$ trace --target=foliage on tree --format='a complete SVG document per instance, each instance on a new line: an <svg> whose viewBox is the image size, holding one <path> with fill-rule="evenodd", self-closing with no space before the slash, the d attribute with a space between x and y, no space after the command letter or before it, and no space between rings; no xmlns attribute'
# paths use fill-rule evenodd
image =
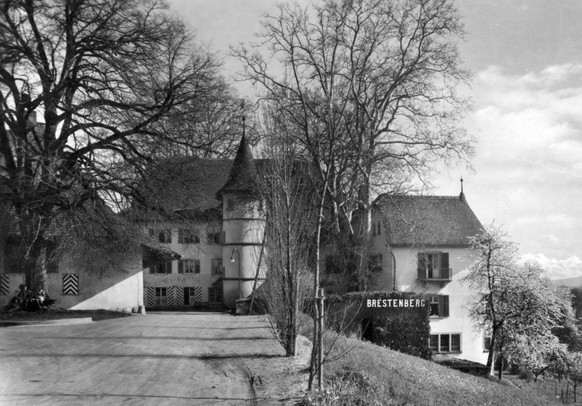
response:
<svg viewBox="0 0 582 406"><path fill-rule="evenodd" d="M551 367L553 362L567 352L567 345L561 342L556 332L573 323L572 312L567 310L569 305L549 281L541 277L541 270L536 264L517 265L517 248L499 228L491 226L482 233L471 238L471 248L477 251L475 262L471 265L466 280L478 293L470 309L470 315L476 325L490 335L491 346L487 366L492 370L496 355L532 371L536 377ZM498 373L501 378L502 367Z"/></svg>
<svg viewBox="0 0 582 406"><path fill-rule="evenodd" d="M170 119L191 113L192 105L212 103L210 96L228 98L224 84L217 74L217 63L207 51L194 46L193 39L186 26L171 16L161 1L115 0L9 1L1 3L0 29L0 197L5 203L11 216L17 219L25 254L24 259L30 282L45 288L48 245L58 240L60 246L70 245L86 236L88 227L97 227L90 234L115 234L114 242L127 236L111 211L101 210L95 217L94 202L104 200L110 204L124 202L132 195L140 175L163 146L178 142L183 146L192 146L193 139L173 139L175 132L169 131ZM85 228L79 227L74 217L84 218ZM127 248L127 243L112 246ZM204 140L202 144L210 147L210 141ZM66 220L66 214L75 214Z"/></svg>
<svg viewBox="0 0 582 406"><path fill-rule="evenodd" d="M459 124L468 103L456 92L456 85L466 83L468 75L461 65L456 43L464 33L457 12L449 0L326 0L313 6L281 5L277 14L265 18L258 43L249 48L243 47L233 52L246 66L245 77L262 86L264 100L282 116L286 117L293 129L302 152L313 161L320 179L325 180L331 216L338 236L348 236L353 240L346 242L346 248L354 244L367 247L366 239L371 229L371 203L378 190L399 190L417 177L425 180L430 164L438 160L469 157L472 153L471 140ZM357 209L363 211L360 228L355 228L352 218ZM359 256L357 267L360 274L367 269L365 253Z"/></svg>

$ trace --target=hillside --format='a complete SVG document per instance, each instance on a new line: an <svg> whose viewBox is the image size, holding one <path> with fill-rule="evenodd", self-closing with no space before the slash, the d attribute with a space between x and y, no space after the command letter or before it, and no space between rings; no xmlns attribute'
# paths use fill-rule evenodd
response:
<svg viewBox="0 0 582 406"><path fill-rule="evenodd" d="M377 346L360 340L330 333L325 337L326 347L333 346L324 367L325 383L325 395L319 399L322 405L425 405L429 406L472 405L509 405L513 406L554 405L560 404L555 399L538 397L529 385L527 390L459 372L432 362ZM258 399L287 399L289 404L316 405L313 395L309 396L305 395L307 376L306 368L309 351L306 339L301 339L300 355L293 359L286 359L285 365L277 368L273 359L269 359L270 368L262 370L253 368L258 374L256 381L262 383L256 387ZM287 396L282 396L281 387L288 387ZM302 392L305 397L302 403L296 403ZM279 388L276 394L268 388ZM308 331L302 333L310 336Z"/></svg>

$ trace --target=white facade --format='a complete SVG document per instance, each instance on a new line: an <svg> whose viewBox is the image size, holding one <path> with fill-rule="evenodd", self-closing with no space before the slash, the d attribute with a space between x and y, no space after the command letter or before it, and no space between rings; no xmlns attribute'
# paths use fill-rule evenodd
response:
<svg viewBox="0 0 582 406"><path fill-rule="evenodd" d="M429 296L446 296L448 300L448 314L443 317L436 315L430 317L431 335L439 337L433 337L433 354L459 358L481 363L486 363L488 354L483 348L483 333L476 330L470 317L468 308L476 293L461 279L468 273L466 271L474 259L474 252L466 247L442 246L420 247L389 247L382 226L383 222L379 215L375 215L373 221L376 225L374 234L371 239L371 247L370 256L382 255L382 270L373 274L374 282L370 290L382 290L391 291L395 285L397 291L406 291L420 293ZM419 280L419 253L428 254L448 254L448 267L450 274L443 272L440 276L435 268L433 276L425 274L425 280ZM460 347L458 351L451 341L458 339L449 335L459 335L460 341ZM440 309L442 314L443 301L435 298L433 306ZM393 283L395 273L397 283ZM394 262L397 267L394 274ZM448 336L443 339L443 335Z"/></svg>
<svg viewBox="0 0 582 406"><path fill-rule="evenodd" d="M56 300L55 305L68 310L87 310L100 309L130 312L137 312L139 308L144 306L142 260L141 255L130 256L114 270L104 275L100 275L81 269L72 261L65 258L61 260L55 272L48 272L47 277L47 289L50 299ZM3 288L0 297L0 306L6 305L14 297L19 285L25 283L25 273L0 273L0 282L8 282L8 287Z"/></svg>
<svg viewBox="0 0 582 406"><path fill-rule="evenodd" d="M156 264L144 269L144 280L143 289L147 308L168 307L195 306L205 304L222 304L222 287L214 287L224 274L224 266L221 242L223 238L222 224L218 221L204 222L185 222L159 223L154 226L149 226L148 231L152 237L172 251L181 255L181 259Z"/></svg>
<svg viewBox="0 0 582 406"><path fill-rule="evenodd" d="M400 291L413 292L425 295L432 301L430 318L431 338L430 345L436 357L448 357L459 358L485 364L489 353L484 349L483 333L476 329L469 315L469 306L476 293L462 280L474 258L474 252L469 249L467 245L437 245L423 246L421 241L415 244L390 245L390 237L385 229L388 223L381 212L376 211L372 218L372 232L370 238L370 279L368 291ZM324 270L322 282L339 294L343 293L342 286L343 282L341 274L330 274L326 267L326 256L334 255L331 246L323 251L322 266ZM423 272L419 272L419 260L424 268ZM431 264L427 265L427 258L431 258Z"/></svg>

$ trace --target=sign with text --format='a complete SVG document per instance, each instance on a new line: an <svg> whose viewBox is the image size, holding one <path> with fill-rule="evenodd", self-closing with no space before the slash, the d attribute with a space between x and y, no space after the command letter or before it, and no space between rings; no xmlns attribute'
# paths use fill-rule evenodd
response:
<svg viewBox="0 0 582 406"><path fill-rule="evenodd" d="M382 299L366 299L366 306L368 309L377 308L403 308L401 309L410 308L423 308L427 305L424 299L407 298L384 298Z"/></svg>

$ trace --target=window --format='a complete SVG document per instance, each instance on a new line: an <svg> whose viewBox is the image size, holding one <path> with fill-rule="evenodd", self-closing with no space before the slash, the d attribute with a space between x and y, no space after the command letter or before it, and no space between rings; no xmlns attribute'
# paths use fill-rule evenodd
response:
<svg viewBox="0 0 582 406"><path fill-rule="evenodd" d="M207 231L207 240L208 244L220 244L221 242L221 236L222 232L221 232L220 228L216 227L209 227Z"/></svg>
<svg viewBox="0 0 582 406"><path fill-rule="evenodd" d="M222 275L222 259L220 258L213 258L212 260L211 267L211 271L212 275Z"/></svg>
<svg viewBox="0 0 582 406"><path fill-rule="evenodd" d="M437 335L431 335L430 338L429 342L429 346L432 352L435 353L439 352L439 336Z"/></svg>
<svg viewBox="0 0 582 406"><path fill-rule="evenodd" d="M491 337L489 336L485 336L483 339L483 344L484 352L489 352L491 349Z"/></svg>
<svg viewBox="0 0 582 406"><path fill-rule="evenodd" d="M451 271L449 267L449 253L418 253L418 278L422 280L451 280Z"/></svg>
<svg viewBox="0 0 582 406"><path fill-rule="evenodd" d="M183 291L184 293L183 298L184 296L184 305L193 305L202 301L202 288L200 287L185 287Z"/></svg>
<svg viewBox="0 0 582 406"><path fill-rule="evenodd" d="M368 268L370 272L381 272L383 269L383 257L380 253L379 255L374 255L370 256L368 264Z"/></svg>
<svg viewBox="0 0 582 406"><path fill-rule="evenodd" d="M449 317L449 296L445 295L436 295L430 297L430 317L438 317L442 318L445 317Z"/></svg>
<svg viewBox="0 0 582 406"><path fill-rule="evenodd" d="M222 287L210 287L208 290L209 303L222 303Z"/></svg>
<svg viewBox="0 0 582 406"><path fill-rule="evenodd" d="M162 263L156 265L150 266L150 273L153 274L171 274L172 263L170 261Z"/></svg>
<svg viewBox="0 0 582 406"><path fill-rule="evenodd" d="M460 334L436 334L430 336L429 346L432 351L436 353L457 353L461 352L460 339Z"/></svg>
<svg viewBox="0 0 582 406"><path fill-rule="evenodd" d="M372 235L375 236L376 234L376 223L373 223L372 226Z"/></svg>
<svg viewBox="0 0 582 406"><path fill-rule="evenodd" d="M231 199L227 199L226 202L226 210L229 211L229 212L234 210L234 201Z"/></svg>
<svg viewBox="0 0 582 406"><path fill-rule="evenodd" d="M156 287L155 290L156 302L156 306L160 306L167 305L167 288L163 287Z"/></svg>
<svg viewBox="0 0 582 406"><path fill-rule="evenodd" d="M169 229L163 229L165 230L161 230L158 234L158 241L161 243L168 243L168 244L172 242L171 239L171 230Z"/></svg>
<svg viewBox="0 0 582 406"><path fill-rule="evenodd" d="M200 260L198 259L185 259L183 260L179 260L178 265L178 273L190 273L199 274L200 272Z"/></svg>
<svg viewBox="0 0 582 406"><path fill-rule="evenodd" d="M198 234L197 231L189 229L179 229L178 232L178 243L183 244L195 244L200 243L200 239Z"/></svg>

